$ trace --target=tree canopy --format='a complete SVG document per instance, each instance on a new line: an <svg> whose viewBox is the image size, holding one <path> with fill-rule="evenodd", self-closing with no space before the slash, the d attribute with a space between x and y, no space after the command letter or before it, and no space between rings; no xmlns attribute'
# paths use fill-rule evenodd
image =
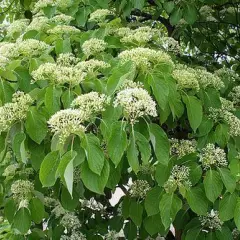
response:
<svg viewBox="0 0 240 240"><path fill-rule="evenodd" d="M240 86L238 53L239 11L237 1L159 1L59 0L15 1L2 2L0 14L2 19L0 50L0 211L0 238L17 240L48 239L58 240L95 239L174 239L178 240L227 239L234 240L240 238ZM117 200L115 191L122 193Z"/></svg>

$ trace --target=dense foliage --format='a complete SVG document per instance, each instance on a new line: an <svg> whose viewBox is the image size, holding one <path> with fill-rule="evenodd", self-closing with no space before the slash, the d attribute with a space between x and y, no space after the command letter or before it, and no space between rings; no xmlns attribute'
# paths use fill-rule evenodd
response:
<svg viewBox="0 0 240 240"><path fill-rule="evenodd" d="M161 235L169 239L198 240L207 239L240 239L240 152L240 91L238 74L232 68L209 66L210 72L201 65L186 63L188 47L172 38L162 24L148 19L129 19L127 8L123 11L124 18L118 17L119 9L125 7L117 2L114 9L105 1L89 1L86 5L82 1L60 0L39 0L31 7L31 19L23 18L15 21L3 31L3 39L0 45L0 128L1 222L1 239L127 239L160 239ZM133 7L142 9L145 1L125 1L131 3L130 12ZM117 203L113 204L113 195L116 189L124 194ZM189 13L186 9L183 16L192 24Z"/></svg>

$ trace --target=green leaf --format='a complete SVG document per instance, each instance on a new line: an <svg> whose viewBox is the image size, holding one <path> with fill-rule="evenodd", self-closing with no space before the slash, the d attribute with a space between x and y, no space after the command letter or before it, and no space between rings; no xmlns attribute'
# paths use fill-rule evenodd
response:
<svg viewBox="0 0 240 240"><path fill-rule="evenodd" d="M82 164L82 172L81 177L84 184L90 191L100 194L102 194L104 193L104 189L107 183L110 171L110 169L108 161L105 160L104 166L103 168L100 176L94 173L90 170L86 161Z"/></svg>
<svg viewBox="0 0 240 240"><path fill-rule="evenodd" d="M163 186L164 184L168 179L171 173L172 167L171 161L167 166L160 163L157 164L155 174L155 179L159 186Z"/></svg>
<svg viewBox="0 0 240 240"><path fill-rule="evenodd" d="M231 193L233 193L236 187L236 181L234 177L231 173L229 169L225 168L218 168L218 171L225 186L227 190Z"/></svg>
<svg viewBox="0 0 240 240"><path fill-rule="evenodd" d="M194 185L198 183L202 176L202 170L201 165L200 165L195 162L189 162L184 165L190 168L190 170L189 179L192 185Z"/></svg>
<svg viewBox="0 0 240 240"><path fill-rule="evenodd" d="M199 227L195 227L197 228L193 228L189 229L187 233L185 238L183 239L186 240L197 240L199 235L201 231L201 228Z"/></svg>
<svg viewBox="0 0 240 240"><path fill-rule="evenodd" d="M100 146L100 142L98 138L93 134L85 134L84 139L83 137L81 146L84 148L87 159L87 160L89 167L92 172L97 174L100 175L104 165L104 154Z"/></svg>
<svg viewBox="0 0 240 240"><path fill-rule="evenodd" d="M191 127L195 133L197 129L200 125L202 121L202 116L203 112L202 109L202 105L199 99L198 99L194 96L185 96L184 95L183 100L186 105L188 118Z"/></svg>
<svg viewBox="0 0 240 240"><path fill-rule="evenodd" d="M198 13L196 7L192 4L186 4L184 9L183 16L187 23L192 24L196 21L198 17Z"/></svg>
<svg viewBox="0 0 240 240"><path fill-rule="evenodd" d="M213 170L208 170L204 179L203 184L204 182L204 187L207 198L212 202L216 202L214 201L219 197L221 193L223 188L223 184L219 174L217 171Z"/></svg>
<svg viewBox="0 0 240 240"><path fill-rule="evenodd" d="M60 155L58 151L53 151L55 152L50 152L44 159L41 165L39 175L40 180L44 188L45 187L50 187L54 185L56 181L56 171L57 171L60 159Z"/></svg>
<svg viewBox="0 0 240 240"><path fill-rule="evenodd" d="M60 88L56 88L56 87L52 85L48 87L47 88L46 90L44 102L47 109L50 115L54 115L53 114L60 110L60 99L62 92L62 91Z"/></svg>
<svg viewBox="0 0 240 240"><path fill-rule="evenodd" d="M29 210L26 208L20 208L16 213L14 217L13 223L14 227L18 230L23 234L27 233L31 225L31 216Z"/></svg>
<svg viewBox="0 0 240 240"><path fill-rule="evenodd" d="M76 14L75 19L76 17L76 21L78 25L78 26L83 27L84 27L87 21L88 17L88 16L91 12L91 11L90 7L86 6L82 7L81 6Z"/></svg>
<svg viewBox="0 0 240 240"><path fill-rule="evenodd" d="M148 191L145 200L144 205L148 216L152 216L158 213L159 213L159 203L162 192L162 189L159 187L155 187Z"/></svg>
<svg viewBox="0 0 240 240"><path fill-rule="evenodd" d="M145 0L131 0L133 4L133 7L140 10L144 7L145 3Z"/></svg>
<svg viewBox="0 0 240 240"><path fill-rule="evenodd" d="M12 95L15 91L14 90L9 83L8 84L5 80L1 79L0 80L0 99L2 103L11 102L12 96Z"/></svg>
<svg viewBox="0 0 240 240"><path fill-rule="evenodd" d="M30 107L28 112L25 124L26 131L30 138L37 143L40 144L46 136L48 130L46 120L44 116L38 111L36 107Z"/></svg>
<svg viewBox="0 0 240 240"><path fill-rule="evenodd" d="M199 136L204 136L208 134L212 129L214 125L214 124L213 120L208 118L209 117L203 116L202 121L198 129L199 133Z"/></svg>
<svg viewBox="0 0 240 240"><path fill-rule="evenodd" d="M221 220L225 222L233 218L234 216L234 211L237 203L238 195L236 193L230 194L231 193L226 193L220 201L219 208L219 215Z"/></svg>
<svg viewBox="0 0 240 240"><path fill-rule="evenodd" d="M174 1L168 1L170 2L165 2L163 3L163 7L168 14L169 14L173 11L175 4L174 6Z"/></svg>
<svg viewBox="0 0 240 240"><path fill-rule="evenodd" d="M63 104L64 108L69 108L74 98L74 93L70 90L72 89L67 89L66 92L65 90L61 96L61 100Z"/></svg>
<svg viewBox="0 0 240 240"><path fill-rule="evenodd" d="M224 148L227 144L230 137L229 133L229 129L228 125L224 124L218 124L215 130L215 140L218 145L222 148Z"/></svg>
<svg viewBox="0 0 240 240"><path fill-rule="evenodd" d="M138 203L134 201L132 201L130 205L129 211L129 215L133 222L134 222L136 226L141 226L142 221L143 207L141 204L142 203Z"/></svg>
<svg viewBox="0 0 240 240"><path fill-rule="evenodd" d="M165 231L164 227L161 221L161 218L159 214L155 214L157 215L150 216L144 219L144 226L147 232L152 236L157 233L161 233L159 234L164 235Z"/></svg>
<svg viewBox="0 0 240 240"><path fill-rule="evenodd" d="M151 147L148 140L145 137L145 136L140 133L135 131L134 134L136 139L136 143L140 152L141 156L141 161L142 159L143 164L148 164L151 156Z"/></svg>
<svg viewBox="0 0 240 240"><path fill-rule="evenodd" d="M26 137L25 133L21 132L19 133L18 133L14 136L13 143L13 149L14 153L16 156L16 158L24 163L27 163L27 159L26 155L27 155L25 148L24 142L25 142Z"/></svg>
<svg viewBox="0 0 240 240"><path fill-rule="evenodd" d="M171 194L165 193L162 197L159 204L160 213L163 225L164 225L165 229L167 229L174 220L177 213L181 208L182 207L182 203L181 199L178 198L177 195L176 195L172 193Z"/></svg>
<svg viewBox="0 0 240 240"><path fill-rule="evenodd" d="M139 153L138 150L136 146L136 142L135 137L132 133L129 141L129 144L127 150L127 156L128 162L130 166L136 174L139 170L139 166L140 168L139 163L138 157Z"/></svg>
<svg viewBox="0 0 240 240"><path fill-rule="evenodd" d="M127 147L127 135L123 125L121 122L116 122L112 128L111 135L107 145L107 147L110 158L115 165L115 167L117 167L122 158L123 155Z"/></svg>
<svg viewBox="0 0 240 240"><path fill-rule="evenodd" d="M34 222L38 224L41 223L41 222L44 218L45 211L44 206L42 202L39 198L35 198L31 199L31 200L29 204L29 209L31 213L31 218Z"/></svg>
<svg viewBox="0 0 240 240"><path fill-rule="evenodd" d="M12 199L14 198L9 198L6 202L5 206L4 207L4 215L10 224L11 222L12 224L14 217L15 213L17 209L17 207L14 200Z"/></svg>
<svg viewBox="0 0 240 240"><path fill-rule="evenodd" d="M151 74L153 75L149 75L148 81L153 91L153 93L157 101L160 108L164 110L165 109L168 102L169 90L168 82L165 78L164 75L158 74Z"/></svg>
<svg viewBox="0 0 240 240"><path fill-rule="evenodd" d="M240 176L239 174L240 172L240 160L238 159L233 159L230 163L229 167L231 172L234 176L237 180Z"/></svg>
<svg viewBox="0 0 240 240"><path fill-rule="evenodd" d="M58 55L62 53L69 53L69 52L71 53L72 51L70 38L65 38L67 39L57 39L55 43L55 48L57 56Z"/></svg>
<svg viewBox="0 0 240 240"><path fill-rule="evenodd" d="M73 164L74 160L77 155L77 152L73 151L68 151L68 152L64 154L64 155L61 159L56 172L56 177L57 179L58 175L60 176L62 181L65 182L67 188L71 196L72 196L73 184Z"/></svg>
<svg viewBox="0 0 240 240"><path fill-rule="evenodd" d="M107 92L110 96L111 95L120 87L123 82L127 79L131 80L135 75L135 70L136 72L135 66L134 64L130 62L127 62L123 64L115 67L112 71L112 73L107 82Z"/></svg>
<svg viewBox="0 0 240 240"><path fill-rule="evenodd" d="M170 146L168 138L166 134L162 129L161 127L156 124L150 124L149 126L149 130L151 142L156 156L158 161L162 164L167 166L169 161L169 158Z"/></svg>
<svg viewBox="0 0 240 240"><path fill-rule="evenodd" d="M81 197L78 191L74 187L73 192L71 196L69 192L64 186L62 186L61 193L61 204L63 207L69 211L74 211L77 207L79 204L79 198ZM77 187L83 187L82 183L80 186L78 185Z"/></svg>
<svg viewBox="0 0 240 240"><path fill-rule="evenodd" d="M200 187L197 186L190 189L186 192L186 198L189 205L192 211L199 215L204 215L207 213L208 209L208 201L205 195L204 190Z"/></svg>
<svg viewBox="0 0 240 240"><path fill-rule="evenodd" d="M226 226L222 226L220 231L216 231L215 234L216 232L216 236L218 240L227 240L225 239L229 240L233 240L233 238L232 231Z"/></svg>
<svg viewBox="0 0 240 240"><path fill-rule="evenodd" d="M171 13L170 18L170 23L171 25L175 25L181 20L183 13L181 8L180 7L176 7L178 8L175 8L173 12Z"/></svg>
<svg viewBox="0 0 240 240"><path fill-rule="evenodd" d="M234 221L239 231L240 231L240 198L238 198L234 213Z"/></svg>

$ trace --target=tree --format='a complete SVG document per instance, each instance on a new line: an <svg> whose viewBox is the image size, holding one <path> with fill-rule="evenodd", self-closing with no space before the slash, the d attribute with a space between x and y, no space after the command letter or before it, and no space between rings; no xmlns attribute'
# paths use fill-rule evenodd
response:
<svg viewBox="0 0 240 240"><path fill-rule="evenodd" d="M22 17L13 21L3 34L3 40L0 44L0 114L1 204L2 221L1 226L3 239L157 239L161 236L171 239L236 239L240 236L239 215L239 147L240 126L239 111L239 75L232 69L224 66L214 53L209 62L208 70L198 61L193 61L199 52L183 45L188 31L194 34L194 24L198 24L198 2L185 5L181 2L135 1L84 1L42 0L35 2L20 1ZM116 189L121 190L123 195L115 205L111 204ZM182 33L178 23L183 16L188 23ZM10 5L4 13L8 13L16 5ZM26 11L25 5L31 19L23 17ZM163 7L165 12L156 14Z"/></svg>

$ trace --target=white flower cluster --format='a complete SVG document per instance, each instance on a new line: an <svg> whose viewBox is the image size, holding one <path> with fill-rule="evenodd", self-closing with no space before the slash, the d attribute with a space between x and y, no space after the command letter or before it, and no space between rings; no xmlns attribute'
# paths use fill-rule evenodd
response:
<svg viewBox="0 0 240 240"><path fill-rule="evenodd" d="M233 240L239 240L240 236L240 231L236 228L234 228L232 232Z"/></svg>
<svg viewBox="0 0 240 240"><path fill-rule="evenodd" d="M79 62L76 66L78 68L83 71L87 72L88 73L94 73L94 72L98 73L100 70L105 69L110 67L110 64L106 63L106 62L94 59L89 59L91 60L83 61Z"/></svg>
<svg viewBox="0 0 240 240"><path fill-rule="evenodd" d="M209 144L204 148L202 149L200 154L199 155L199 160L202 165L203 169L207 170L211 168L212 167L226 167L228 164L226 157L226 154L223 149L214 146L214 144Z"/></svg>
<svg viewBox="0 0 240 240"><path fill-rule="evenodd" d="M235 86L231 91L228 96L232 99L233 103L238 106L240 105L240 86Z"/></svg>
<svg viewBox="0 0 240 240"><path fill-rule="evenodd" d="M58 14L60 15L57 15L50 19L51 22L57 24L66 25L70 24L71 21L75 19L71 16L63 14Z"/></svg>
<svg viewBox="0 0 240 240"><path fill-rule="evenodd" d="M44 80L48 80L51 83L55 85L63 85L66 83L70 85L71 86L75 86L77 85L85 79L86 75L84 72L76 68L77 67L65 66L58 65L55 63L46 63L41 65L40 66L37 70L36 70L31 73L33 77L34 81Z"/></svg>
<svg viewBox="0 0 240 240"><path fill-rule="evenodd" d="M58 205L58 201L56 199L49 197L44 197L44 205L48 207L54 207Z"/></svg>
<svg viewBox="0 0 240 240"><path fill-rule="evenodd" d="M49 119L48 123L50 127L52 132L56 134L59 134L59 138L61 142L64 142L68 136L69 137L72 134L77 134L85 132L85 128L82 124L90 117L84 112L79 110L73 109L64 109L66 110L61 110L56 113Z"/></svg>
<svg viewBox="0 0 240 240"><path fill-rule="evenodd" d="M81 224L78 218L74 213L69 212L65 214L64 215L61 219L60 224L67 229L71 231L73 231L80 228L81 226Z"/></svg>
<svg viewBox="0 0 240 240"><path fill-rule="evenodd" d="M37 31L45 31L50 27L49 23L49 19L47 17L43 16L41 16L37 17L33 18L33 19L29 25L26 29L26 31L34 30Z"/></svg>
<svg viewBox="0 0 240 240"><path fill-rule="evenodd" d="M78 231L73 231L70 236L62 235L60 239L61 240L87 240L86 236L80 232Z"/></svg>
<svg viewBox="0 0 240 240"><path fill-rule="evenodd" d="M179 158L181 158L192 153L196 152L197 148L197 142L194 140L187 140L181 139L183 140L175 139L170 139L171 147L170 149L171 155L175 155Z"/></svg>
<svg viewBox="0 0 240 240"><path fill-rule="evenodd" d="M29 23L29 20L27 19L18 19L20 20L15 20L7 29L7 37L15 37L16 34L20 34L24 32L27 27Z"/></svg>
<svg viewBox="0 0 240 240"><path fill-rule="evenodd" d="M226 99L222 98L220 99L222 104L221 108L215 109L217 108L209 108L209 118L215 120L213 121L217 122L220 120L222 120L228 124L229 128L229 135L233 137L238 136L240 136L240 119L231 112L236 110L234 106L234 103Z"/></svg>
<svg viewBox="0 0 240 240"><path fill-rule="evenodd" d="M233 70L229 68L224 67L215 71L215 75L216 75L222 79L224 81L231 83L235 82L240 80L240 78L239 74L238 74Z"/></svg>
<svg viewBox="0 0 240 240"><path fill-rule="evenodd" d="M55 2L57 1L54 0L41 0L37 1L34 7L34 11L33 12L35 13L39 11L44 8L48 7L49 6L55 6Z"/></svg>
<svg viewBox="0 0 240 240"><path fill-rule="evenodd" d="M58 56L57 60L56 64L57 62L57 64L62 66L69 67L75 65L76 65L79 60L79 59L74 56L74 54L70 53L62 53Z"/></svg>
<svg viewBox="0 0 240 240"><path fill-rule="evenodd" d="M130 34L131 33L131 29L127 27L123 27L115 29L115 31L113 33L120 37L123 37Z"/></svg>
<svg viewBox="0 0 240 240"><path fill-rule="evenodd" d="M165 50L173 53L177 54L181 52L181 49L179 44L178 41L177 42L174 38L170 37L165 37L161 39L162 46L163 46Z"/></svg>
<svg viewBox="0 0 240 240"><path fill-rule="evenodd" d="M82 208L88 208L94 211L104 211L104 207L105 208L100 202L97 202L93 197L88 200L81 200L81 204Z"/></svg>
<svg viewBox="0 0 240 240"><path fill-rule="evenodd" d="M1 42L0 45L0 55L1 57L5 57L10 59L15 57L16 56L15 43Z"/></svg>
<svg viewBox="0 0 240 240"><path fill-rule="evenodd" d="M26 39L28 40L18 41L16 42L15 46L15 50L17 55L16 57L20 56L21 57L34 57L39 56L45 53L48 53L51 49L49 45L42 41L41 41L34 39Z"/></svg>
<svg viewBox="0 0 240 240"><path fill-rule="evenodd" d="M82 45L82 50L84 54L88 57L104 51L106 49L107 45L107 43L103 40L96 38L92 38L90 39L85 41Z"/></svg>
<svg viewBox="0 0 240 240"><path fill-rule="evenodd" d="M126 79L119 87L118 89L119 91L127 89L136 88L144 88L144 84L140 82L135 82L131 80Z"/></svg>
<svg viewBox="0 0 240 240"><path fill-rule="evenodd" d="M156 36L157 32L158 31L147 26L145 27L140 27L134 30L130 30L127 34L122 37L121 42L128 43L135 43L138 45L143 45L153 40L154 36Z"/></svg>
<svg viewBox="0 0 240 240"><path fill-rule="evenodd" d="M10 165L9 165L5 168L3 174L1 175L7 177L10 176L14 176L16 172L19 167L19 164L12 164Z"/></svg>
<svg viewBox="0 0 240 240"><path fill-rule="evenodd" d="M53 213L51 214L54 214L56 218L59 218L63 216L69 212L63 208L60 202L57 201L57 203L54 208L51 212Z"/></svg>
<svg viewBox="0 0 240 240"><path fill-rule="evenodd" d="M105 22L104 21L108 15L110 15L113 13L110 10L106 9L97 9L97 10L91 13L90 16L89 21L93 21L101 23L101 22Z"/></svg>
<svg viewBox="0 0 240 240"><path fill-rule="evenodd" d="M134 124L138 118L145 116L150 116L157 117L156 104L146 90L141 88L129 88L118 92L116 97L114 101L114 107L121 106L123 109L125 118L129 120L131 124Z"/></svg>
<svg viewBox="0 0 240 240"><path fill-rule="evenodd" d="M20 121L26 118L27 112L29 108L29 106L33 103L33 99L31 98L29 94L25 94L22 92L17 91L19 92L17 92L13 94L12 103L7 103L1 107L0 108L0 132L2 132L7 131L12 124L17 121Z"/></svg>
<svg viewBox="0 0 240 240"><path fill-rule="evenodd" d="M139 47L130 50L126 50L120 53L118 56L122 63L124 63L130 61L134 62L138 68L139 68L146 71L148 69L153 65L151 64L166 63L173 66L173 63L171 57L166 53L162 51L158 50L158 51L148 48L143 48Z"/></svg>
<svg viewBox="0 0 240 240"><path fill-rule="evenodd" d="M186 69L175 69L172 74L175 79L176 79L177 83L177 87L182 90L185 89L195 89L197 92L200 89L198 81L195 74L193 72L189 71Z"/></svg>
<svg viewBox="0 0 240 240"><path fill-rule="evenodd" d="M73 35L80 34L81 32L80 30L73 26L65 25L58 25L53 28L48 30L47 32L48 34L61 35Z"/></svg>
<svg viewBox="0 0 240 240"><path fill-rule="evenodd" d="M175 73L175 76L180 84L181 85L186 88L190 88L198 90L201 88L205 89L209 87L212 87L218 90L219 90L224 87L224 84L220 77L219 77L215 74L209 72L205 69L194 69L185 65L181 64L178 64L174 67L180 72ZM186 78L189 77L189 80Z"/></svg>
<svg viewBox="0 0 240 240"><path fill-rule="evenodd" d="M144 199L145 198L147 193L151 188L149 184L146 180L135 180L132 184L129 189L129 193L131 197Z"/></svg>
<svg viewBox="0 0 240 240"><path fill-rule="evenodd" d="M110 98L108 97L104 94L100 94L97 92L91 92L79 96L75 99L73 101L71 106L74 108L76 108L81 111L86 113L89 116L97 115L98 114L104 111L105 111L105 106L110 103Z"/></svg>
<svg viewBox="0 0 240 240"><path fill-rule="evenodd" d="M233 113L227 111L225 112L224 113L223 118L225 122L229 125L229 135L233 137L235 137L240 136L240 119L233 114Z"/></svg>
<svg viewBox="0 0 240 240"><path fill-rule="evenodd" d="M34 6L34 8L33 12L36 13L41 10L45 8L50 6L53 7L55 6L61 9L64 9L70 6L71 6L72 2L72 0L38 0Z"/></svg>
<svg viewBox="0 0 240 240"><path fill-rule="evenodd" d="M223 224L224 223L220 220L218 211L212 209L210 213L209 213L205 216L199 216L199 219L203 228L205 228L207 230L218 230L220 231Z"/></svg>
<svg viewBox="0 0 240 240"><path fill-rule="evenodd" d="M3 56L0 56L0 69L3 69L4 70L6 66L9 62L9 59Z"/></svg>
<svg viewBox="0 0 240 240"><path fill-rule="evenodd" d="M168 180L164 185L166 192L170 192L175 191L177 187L181 188L182 187L188 188L191 187L192 184L191 183L189 180L190 168L185 166L181 166L175 165L172 170L171 173L171 174Z"/></svg>
<svg viewBox="0 0 240 240"><path fill-rule="evenodd" d="M32 197L32 193L34 190L34 184L27 180L16 180L11 186L11 191L13 195L14 200L15 200L20 203L23 200L28 200Z"/></svg>
<svg viewBox="0 0 240 240"><path fill-rule="evenodd" d="M104 239L107 240L114 240L119 239L120 235L120 234L113 230L109 231L106 235L105 233Z"/></svg>
<svg viewBox="0 0 240 240"><path fill-rule="evenodd" d="M224 87L224 84L222 80L216 75L207 71L208 70L202 69L195 69L197 79L201 88L206 89L208 87L212 87L218 90L219 90Z"/></svg>

